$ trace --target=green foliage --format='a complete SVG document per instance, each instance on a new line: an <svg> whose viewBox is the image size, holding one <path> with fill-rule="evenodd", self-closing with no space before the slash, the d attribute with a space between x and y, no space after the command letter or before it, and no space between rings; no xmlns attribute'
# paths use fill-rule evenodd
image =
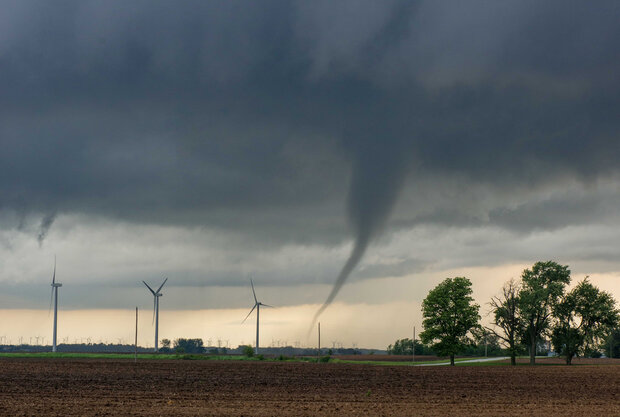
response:
<svg viewBox="0 0 620 417"><path fill-rule="evenodd" d="M175 352L180 353L197 354L204 353L205 350L202 339L191 339L179 338L174 341Z"/></svg>
<svg viewBox="0 0 620 417"><path fill-rule="evenodd" d="M607 337L605 341L603 346L600 347L607 352L608 357L613 358L620 358L620 329L616 329L611 332Z"/></svg>
<svg viewBox="0 0 620 417"><path fill-rule="evenodd" d="M255 355L255 351L253 347L249 345L245 345L242 350L244 355L249 358L253 357Z"/></svg>
<svg viewBox="0 0 620 417"><path fill-rule="evenodd" d="M500 346L500 340L498 336L482 328L478 328L471 331L473 338L472 343L466 347L462 354L467 356L484 357L486 356L491 357L501 356L505 355L505 351Z"/></svg>
<svg viewBox="0 0 620 417"><path fill-rule="evenodd" d="M615 301L609 293L600 290L589 282L587 277L553 306L553 314L556 319L552 329L551 340L557 353L566 357L566 361L569 365L573 357L579 355L589 356L620 321L620 313L615 307Z"/></svg>
<svg viewBox="0 0 620 417"><path fill-rule="evenodd" d="M598 358L602 357L602 353L598 350L593 350L589 355L590 358Z"/></svg>
<svg viewBox="0 0 620 417"><path fill-rule="evenodd" d="M552 261L536 262L531 269L524 270L521 277L522 282L519 294L519 308L518 312L521 323L522 339L530 349L530 365L535 363L536 348L537 342L548 332L553 308L563 294L566 286L571 281L569 266L564 266Z"/></svg>
<svg viewBox="0 0 620 417"><path fill-rule="evenodd" d="M390 355L412 355L412 350L413 346L412 339L399 339L395 341L394 345L390 344L387 348L387 353Z"/></svg>
<svg viewBox="0 0 620 417"><path fill-rule="evenodd" d="M202 360L203 358L202 356L196 355L186 354L184 354L180 356L180 359L185 360Z"/></svg>
<svg viewBox="0 0 620 417"><path fill-rule="evenodd" d="M171 341L168 339L163 339L159 342L161 343L161 347L159 348L159 352L164 353L169 353L172 351L170 347L171 345Z"/></svg>
<svg viewBox="0 0 620 417"><path fill-rule="evenodd" d="M420 335L422 342L430 345L435 352L442 356L450 356L452 366L454 362L454 356L462 351L472 342L468 335L470 331L479 327L478 322L480 318L479 313L479 306L475 304L472 296L471 281L464 277L456 277L446 279L432 290L429 293L422 303L423 321L424 330Z"/></svg>
<svg viewBox="0 0 620 417"><path fill-rule="evenodd" d="M520 284L511 279L502 287L502 294L498 297L493 297L490 303L494 320L492 324L496 327L487 329L496 337L500 340L497 341L505 346L511 358L511 365L516 365L516 356L520 354L523 350L520 340L523 333L522 324L519 313L519 300Z"/></svg>
<svg viewBox="0 0 620 417"><path fill-rule="evenodd" d="M389 345L387 348L387 353L391 355L412 355L412 351L413 345L412 339L407 338L401 339L395 341L394 345ZM429 347L423 344L418 340L416 338L415 349L415 355L435 355L434 351Z"/></svg>
<svg viewBox="0 0 620 417"><path fill-rule="evenodd" d="M59 353L45 352L43 353L0 353L0 357L31 358L53 358L76 359L84 358L93 359L121 359L134 360L134 354L120 353ZM139 353L137 356L138 360L152 360L183 359L183 356L190 356L188 355L171 355ZM208 357L200 355L191 355L193 359L208 359Z"/></svg>
<svg viewBox="0 0 620 417"><path fill-rule="evenodd" d="M327 356L323 356L319 358L319 362L321 363L325 363L329 362L331 357L329 356L331 355L325 355Z"/></svg>

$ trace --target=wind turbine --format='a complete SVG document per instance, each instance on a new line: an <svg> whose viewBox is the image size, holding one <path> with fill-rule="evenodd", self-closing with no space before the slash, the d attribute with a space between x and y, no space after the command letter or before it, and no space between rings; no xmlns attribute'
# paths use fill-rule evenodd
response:
<svg viewBox="0 0 620 417"><path fill-rule="evenodd" d="M154 311L153 311L155 323L155 338L154 351L158 353L158 329L159 307L159 299L162 295L160 291L166 282L168 278L167 277L155 292L145 281L142 281L149 290L154 296Z"/></svg>
<svg viewBox="0 0 620 417"><path fill-rule="evenodd" d="M53 342L52 351L55 352L57 351L57 315L58 293L58 288L63 285L60 283L56 283L55 279L56 269L56 257L55 257L53 277L51 285L52 289L51 291L50 308L51 309L52 299L54 303L54 309L53 332Z"/></svg>
<svg viewBox="0 0 620 417"><path fill-rule="evenodd" d="M254 310L255 308L257 312L256 331L256 344L255 353L258 354L259 350L259 318L260 306L262 306L274 308L273 306L267 305L263 303L258 301L255 292L253 284L252 279L250 279L251 284L255 303L253 307L242 323L244 323Z"/></svg>

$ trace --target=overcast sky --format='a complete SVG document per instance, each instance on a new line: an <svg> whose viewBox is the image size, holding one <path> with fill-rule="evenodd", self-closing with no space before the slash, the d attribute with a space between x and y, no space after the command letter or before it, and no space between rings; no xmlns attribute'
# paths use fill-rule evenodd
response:
<svg viewBox="0 0 620 417"><path fill-rule="evenodd" d="M334 301L368 303L401 302L408 294L381 295L382 283L398 278L427 289L445 272L468 268L493 268L550 259L569 265L577 278L586 274L606 276L600 286L612 291L620 276L620 164L620 24L620 5L614 0L591 3L580 1L265 1L20 1L0 0L0 309L47 309L51 274L56 254L64 309L121 309L135 305L137 296L151 302L141 280L157 285L166 275L169 298L161 301L171 311L249 306L248 277L271 292L273 305L321 305L353 250L352 275ZM510 276L500 276L483 290L494 293ZM377 291L361 291L365 281L376 283Z"/></svg>

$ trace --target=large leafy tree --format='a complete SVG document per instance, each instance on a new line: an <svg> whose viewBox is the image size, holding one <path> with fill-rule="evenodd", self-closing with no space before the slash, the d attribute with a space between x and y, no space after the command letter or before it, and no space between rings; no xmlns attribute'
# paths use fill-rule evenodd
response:
<svg viewBox="0 0 620 417"><path fill-rule="evenodd" d="M489 303L492 309L493 319L492 323L495 327L486 329L497 337L509 352L511 359L511 365L516 365L516 357L522 347L520 343L520 334L522 334L522 324L519 315L519 298L520 284L513 279L504 284L501 295L493 297Z"/></svg>
<svg viewBox="0 0 620 417"><path fill-rule="evenodd" d="M555 351L566 357L566 363L570 365L573 357L580 354L584 354L601 344L620 320L620 313L615 306L615 301L609 293L602 291L590 283L586 278L567 294L553 307L553 313L555 320L552 330L552 341Z"/></svg>
<svg viewBox="0 0 620 417"><path fill-rule="evenodd" d="M535 364L536 345L540 338L548 332L550 324L552 309L564 293L565 287L570 281L570 271L567 266L560 265L554 261L536 262L531 269L524 270L521 277L522 281L521 288L519 292L519 315L521 319L524 339L529 348L531 366Z"/></svg>
<svg viewBox="0 0 620 417"><path fill-rule="evenodd" d="M474 303L472 296L471 281L464 277L457 277L446 279L431 291L422 303L423 321L424 331L419 335L424 344L432 344L431 348L441 356L449 356L451 365L454 365L454 356L464 350L471 340L469 336L470 331L479 327L478 323L480 319L478 305Z"/></svg>

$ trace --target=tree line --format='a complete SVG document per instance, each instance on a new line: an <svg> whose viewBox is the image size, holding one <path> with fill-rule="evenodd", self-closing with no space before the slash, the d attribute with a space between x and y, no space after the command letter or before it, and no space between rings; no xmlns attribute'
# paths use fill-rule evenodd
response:
<svg viewBox="0 0 620 417"><path fill-rule="evenodd" d="M503 285L500 295L493 297L489 303L492 320L491 326L480 326L479 305L474 302L470 280L464 277L447 278L428 293L422 304L424 331L420 333L421 344L415 344L416 354L435 354L448 357L453 366L455 355L469 352L484 339L487 346L490 339L493 349L503 347L511 359L511 365L515 365L517 355L528 352L530 365L534 365L538 347L545 338L549 338L555 352L564 357L569 366L575 356L595 356L608 346L610 357L620 356L620 311L616 307L616 302L610 293L600 290L585 278L568 292L567 287L571 281L571 272L567 266L551 261L535 263L532 267L523 271L519 280L511 279ZM412 339L402 339L388 347L388 352L394 354L411 354L413 346Z"/></svg>

